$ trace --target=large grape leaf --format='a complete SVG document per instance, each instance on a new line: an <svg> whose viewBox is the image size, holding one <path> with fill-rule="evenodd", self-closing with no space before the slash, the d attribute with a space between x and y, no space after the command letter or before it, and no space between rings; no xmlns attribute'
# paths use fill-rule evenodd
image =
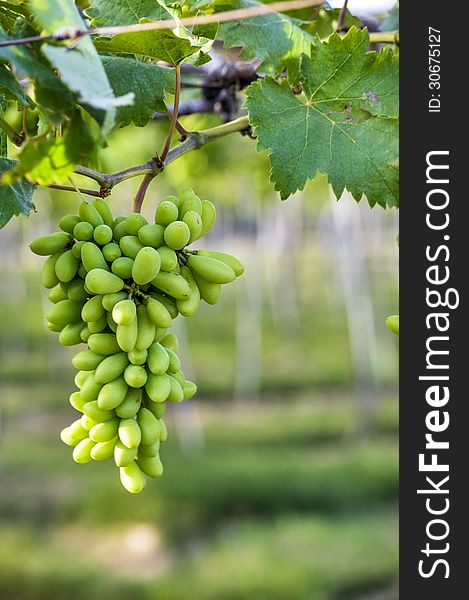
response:
<svg viewBox="0 0 469 600"><path fill-rule="evenodd" d="M309 54L311 45L314 39L310 34L302 30L297 23L284 14L275 12L243 20L220 23L218 38L224 41L224 45L228 48L239 46L243 48L241 57L247 59L258 58L262 63L262 71L274 75L281 73L290 60L296 58L302 53ZM245 8L262 5L255 0L233 0L228 7L224 5L220 7L221 10Z"/></svg>
<svg viewBox="0 0 469 600"><path fill-rule="evenodd" d="M266 149L270 151L271 179L283 199L303 188L308 178L314 178L319 171L327 176L338 198L346 187L358 201L364 193L371 205L397 206L399 201L398 178L398 57L388 48L379 53L368 52L369 33L354 28L344 37L334 34L329 40L312 47L311 58L303 55L300 65L299 82L303 87L303 94L294 94L286 79L279 83L271 78L252 84L247 90L247 105L251 123L258 137L260 149Z"/></svg>
<svg viewBox="0 0 469 600"><path fill-rule="evenodd" d="M16 45L18 46L0 47L0 58L9 62L14 68L16 73L21 76L30 78L35 85L35 97L36 101L44 110L52 121L59 124L63 118L63 115L70 111L74 102L74 97L69 91L62 81L57 77L49 67L39 60L33 51L24 45ZM5 41L11 39L0 27L0 41Z"/></svg>
<svg viewBox="0 0 469 600"><path fill-rule="evenodd" d="M0 26L8 31L12 30L18 17L24 16L27 14L24 8L17 4L10 2L5 1L1 0L0 3Z"/></svg>
<svg viewBox="0 0 469 600"><path fill-rule="evenodd" d="M207 53L213 41L204 37L192 35L187 28L181 26L174 29L147 31L115 35L111 38L105 37L99 37L94 40L95 46L100 52L130 54L137 54L174 65L199 52ZM161 0L142 0L137 3L132 3L127 0L94 0L87 12L92 20L92 26L109 26L128 25L143 22L178 19L178 11L174 8L168 6Z"/></svg>
<svg viewBox="0 0 469 600"><path fill-rule="evenodd" d="M77 47L70 51L66 47L49 44L43 44L41 50L50 62L59 72L62 80L71 91L78 93L78 102L106 112L106 116L103 122L103 132L107 133L113 127L116 111L116 107L132 103L133 99L132 94L116 98L106 75L104 68L90 39L85 36L79 43ZM35 21L42 28L44 33L50 34L64 27L84 29L85 25L75 5L73 0L29 0L28 6Z"/></svg>
<svg viewBox="0 0 469 600"><path fill-rule="evenodd" d="M21 214L29 215L30 211L34 206L32 200L32 195L36 186L26 180L22 180L9 185L0 185L0 228L4 227L13 216L17 216ZM9 171L15 165L15 161L7 158L0 158L0 177L4 172Z"/></svg>
<svg viewBox="0 0 469 600"><path fill-rule="evenodd" d="M128 125L132 122L136 125L141 127L146 125L155 112L166 112L166 106L164 101L166 92L174 93L175 78L173 69L149 63L145 63L133 57L102 56L102 61L112 87L116 95L132 92L135 97L134 104L130 106L120 107L117 114L117 123L122 127Z"/></svg>
<svg viewBox="0 0 469 600"><path fill-rule="evenodd" d="M68 126L64 136L40 141L31 141L24 146L13 168L3 175L3 183L12 183L26 178L41 185L47 185L52 183L59 184L67 183L77 164L83 162L91 154L95 147L95 141L86 123L78 110L76 110Z"/></svg>

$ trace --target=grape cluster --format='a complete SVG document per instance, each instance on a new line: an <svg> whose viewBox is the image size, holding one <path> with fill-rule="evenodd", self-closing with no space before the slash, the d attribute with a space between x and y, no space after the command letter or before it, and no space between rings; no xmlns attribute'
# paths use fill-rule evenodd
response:
<svg viewBox="0 0 469 600"><path fill-rule="evenodd" d="M37 239L29 246L34 253L47 257L42 270L42 284L50 290L49 299L53 304L47 315L48 328L59 333L59 343L69 346L85 343L87 348L78 352L71 361L77 370L75 381L78 390L70 395L70 404L83 415L61 432L62 441L73 447L73 458L78 464L114 458L124 488L132 493L139 493L145 486L146 477L160 477L163 471L159 455L160 442L166 441L167 431L163 418L167 401L177 403L193 397L197 385L185 379L178 354L178 340L168 329L179 314L188 317L196 312L202 299L212 305L219 300L222 284L231 282L243 272L243 266L235 257L221 252L188 249L189 244L205 235L214 224L216 213L212 202L200 200L190 188L185 188L178 197L171 195L160 202L151 225L140 213L114 218L108 204L102 199L81 203L78 215L68 214L59 220L60 231Z"/></svg>

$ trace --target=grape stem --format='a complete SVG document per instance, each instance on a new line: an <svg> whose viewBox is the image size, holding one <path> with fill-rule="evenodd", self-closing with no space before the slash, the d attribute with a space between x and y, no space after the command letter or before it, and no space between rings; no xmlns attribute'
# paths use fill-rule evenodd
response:
<svg viewBox="0 0 469 600"><path fill-rule="evenodd" d="M162 171L164 167L191 151L200 148L206 144L233 133L241 133L249 131L249 121L247 115L221 125L205 130L189 132L185 136L181 142L170 150L163 165L158 157L154 157L142 164L111 174L104 173L79 165L75 168L75 173L94 180L105 190L109 190L124 181L142 175L151 175L155 177Z"/></svg>

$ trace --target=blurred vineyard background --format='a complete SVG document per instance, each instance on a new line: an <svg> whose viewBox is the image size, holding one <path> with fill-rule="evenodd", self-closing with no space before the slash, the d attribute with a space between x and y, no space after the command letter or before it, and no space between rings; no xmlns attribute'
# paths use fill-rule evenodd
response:
<svg viewBox="0 0 469 600"><path fill-rule="evenodd" d="M334 201L324 180L318 177L301 193L282 203L269 182L266 155L255 152L255 143L240 136L225 139L185 156L155 180L145 201L144 214L151 219L157 200L188 185L218 206L218 224L199 246L229 251L243 259L246 275L225 288L220 304L202 307L195 319L177 321L185 373L200 386L196 399L168 410L169 440L161 452L166 473L135 498L119 485L117 469L110 464L75 465L57 432L75 417L67 399L73 388L72 349L59 347L56 335L43 328L48 299L39 284L41 259L29 253L27 246L34 237L54 230L57 218L76 209L79 199L76 194L42 190L35 197L38 213L9 225L0 234L0 379L1 389L0 496L0 597L4 600L119 598L170 600L396 600L397 542L397 338L384 327L385 316L397 311L397 213L356 203L349 197ZM164 124L155 125L146 131L128 128L115 134L113 143L100 156L102 171L114 171L146 160L164 137ZM132 180L116 188L110 200L115 214L129 213L138 181ZM185 121L188 128L214 125L214 121L192 117Z"/></svg>

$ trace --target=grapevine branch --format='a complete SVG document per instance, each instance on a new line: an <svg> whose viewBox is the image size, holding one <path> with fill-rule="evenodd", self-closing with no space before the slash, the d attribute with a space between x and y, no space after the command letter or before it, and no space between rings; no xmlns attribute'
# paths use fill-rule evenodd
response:
<svg viewBox="0 0 469 600"><path fill-rule="evenodd" d="M215 140L236 132L241 133L249 130L249 121L247 115L230 122L205 130L189 132L183 141L170 150L163 165L160 160L155 157L144 163L115 173L109 174L104 173L82 166L77 166L74 173L84 176L97 182L102 190L99 193L103 194L105 190L109 190L126 180L142 175L150 175L155 178L163 169L167 165L173 162L190 151L197 149Z"/></svg>
<svg viewBox="0 0 469 600"><path fill-rule="evenodd" d="M270 4L255 6L206 15L159 21L122 26L112 26L86 29L68 28L59 30L52 34L4 41L0 43L0 47L48 41L76 41L83 37L90 35L102 35L107 36L111 35L135 33L158 30L173 29L183 26L192 27L199 25L249 19L253 17L274 12L282 12L293 11L322 4L323 0L286 0Z"/></svg>

